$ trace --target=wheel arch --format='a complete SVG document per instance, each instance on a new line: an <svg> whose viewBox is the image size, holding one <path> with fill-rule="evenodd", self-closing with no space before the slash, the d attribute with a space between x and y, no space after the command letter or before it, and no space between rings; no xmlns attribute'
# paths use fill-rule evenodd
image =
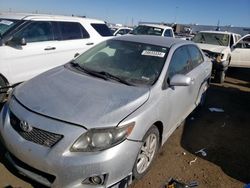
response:
<svg viewBox="0 0 250 188"><path fill-rule="evenodd" d="M163 123L160 121L155 122L154 124L157 128L159 132L159 137L160 135L159 141L160 145L162 145L163 131Z"/></svg>

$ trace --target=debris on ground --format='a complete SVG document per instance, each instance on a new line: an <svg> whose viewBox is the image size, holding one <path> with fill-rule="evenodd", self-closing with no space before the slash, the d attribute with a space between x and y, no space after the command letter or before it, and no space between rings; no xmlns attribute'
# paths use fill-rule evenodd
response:
<svg viewBox="0 0 250 188"><path fill-rule="evenodd" d="M186 155L186 152L182 152L182 155Z"/></svg>
<svg viewBox="0 0 250 188"><path fill-rule="evenodd" d="M226 125L225 121L221 127L224 128Z"/></svg>
<svg viewBox="0 0 250 188"><path fill-rule="evenodd" d="M167 185L164 185L163 188L189 188L198 186L198 185L197 181L191 181L190 183L186 184L177 180L173 178L172 178L168 181Z"/></svg>
<svg viewBox="0 0 250 188"><path fill-rule="evenodd" d="M196 162L197 158L196 156L195 159L190 161L189 164L190 165L195 162Z"/></svg>
<svg viewBox="0 0 250 188"><path fill-rule="evenodd" d="M207 148L203 148L199 150L194 153L197 154L201 153L202 156L205 157L207 156L207 154L205 150Z"/></svg>
<svg viewBox="0 0 250 188"><path fill-rule="evenodd" d="M225 111L221 108L218 108L212 107L208 109L212 112L223 112Z"/></svg>

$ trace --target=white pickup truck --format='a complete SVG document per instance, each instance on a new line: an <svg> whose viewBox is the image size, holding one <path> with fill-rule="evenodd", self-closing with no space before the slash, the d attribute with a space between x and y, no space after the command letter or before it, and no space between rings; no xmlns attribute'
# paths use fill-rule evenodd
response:
<svg viewBox="0 0 250 188"><path fill-rule="evenodd" d="M238 34L229 32L217 31L200 31L193 39L194 42L198 44L198 45L203 51L205 53L212 59L213 65L214 80L222 84L224 82L226 70L227 70L233 58L232 57L232 50L237 41L242 37Z"/></svg>

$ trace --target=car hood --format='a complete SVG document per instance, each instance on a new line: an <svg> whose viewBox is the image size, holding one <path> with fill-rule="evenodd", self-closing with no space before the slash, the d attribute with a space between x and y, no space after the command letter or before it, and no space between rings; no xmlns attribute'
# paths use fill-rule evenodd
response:
<svg viewBox="0 0 250 188"><path fill-rule="evenodd" d="M223 46L208 44L201 43L197 43L198 46L203 50L212 51L210 52L220 53L229 47L226 46Z"/></svg>
<svg viewBox="0 0 250 188"><path fill-rule="evenodd" d="M149 88L141 87L129 86L119 83L107 81L97 78L75 72L62 66L51 70L36 77L27 82L22 84L16 88L13 94L20 103L29 109L37 113L50 117L76 124L78 124L88 129L92 128L117 126L119 122L138 108L144 103L146 102L149 96Z"/></svg>

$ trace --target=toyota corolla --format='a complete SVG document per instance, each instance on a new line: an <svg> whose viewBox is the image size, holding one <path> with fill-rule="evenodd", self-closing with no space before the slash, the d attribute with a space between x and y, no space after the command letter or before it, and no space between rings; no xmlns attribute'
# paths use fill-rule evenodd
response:
<svg viewBox="0 0 250 188"><path fill-rule="evenodd" d="M93 187L116 187L129 184L133 178L139 179L148 171L159 149L171 134L195 108L204 101L204 95L208 86L211 73L212 64L203 54L197 45L192 42L171 38L165 38L154 36L121 36L99 44L63 66L52 69L16 87L10 95L1 112L0 121L0 137L7 150L5 157L20 172L30 178L44 185L52 187L84 188Z"/></svg>

